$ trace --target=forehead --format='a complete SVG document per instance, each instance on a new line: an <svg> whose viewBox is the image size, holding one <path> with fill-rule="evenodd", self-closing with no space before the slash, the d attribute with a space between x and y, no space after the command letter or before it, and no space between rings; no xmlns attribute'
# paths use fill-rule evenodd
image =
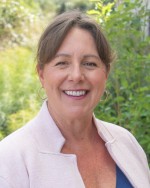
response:
<svg viewBox="0 0 150 188"><path fill-rule="evenodd" d="M81 28L75 27L71 28L65 37L58 50L56 54L56 55L60 53L65 53L63 54L72 53L83 53L83 55L85 55L84 53L91 54L91 53L96 55L98 54L96 44L94 39L91 33L87 30Z"/></svg>

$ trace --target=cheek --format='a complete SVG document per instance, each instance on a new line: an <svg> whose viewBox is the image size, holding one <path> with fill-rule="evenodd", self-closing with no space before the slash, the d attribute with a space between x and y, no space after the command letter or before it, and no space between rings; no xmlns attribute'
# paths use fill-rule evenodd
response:
<svg viewBox="0 0 150 188"><path fill-rule="evenodd" d="M47 73L45 77L45 86L46 90L52 90L50 91L55 90L56 90L60 89L62 84L64 81L64 74L62 72L54 71L51 71L47 72Z"/></svg>
<svg viewBox="0 0 150 188"><path fill-rule="evenodd" d="M94 84L96 88L97 85L98 88L102 88L106 86L105 85L107 80L106 74L102 73L98 73L100 74L95 74L95 79L93 79L93 86Z"/></svg>

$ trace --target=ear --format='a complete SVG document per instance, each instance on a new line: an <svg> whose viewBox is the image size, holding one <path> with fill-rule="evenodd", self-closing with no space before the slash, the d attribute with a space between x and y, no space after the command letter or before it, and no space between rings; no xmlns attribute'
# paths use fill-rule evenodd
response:
<svg viewBox="0 0 150 188"><path fill-rule="evenodd" d="M43 88L44 88L44 79L43 72L44 74L44 69L42 68L38 65L37 64L36 68L38 75L40 81Z"/></svg>

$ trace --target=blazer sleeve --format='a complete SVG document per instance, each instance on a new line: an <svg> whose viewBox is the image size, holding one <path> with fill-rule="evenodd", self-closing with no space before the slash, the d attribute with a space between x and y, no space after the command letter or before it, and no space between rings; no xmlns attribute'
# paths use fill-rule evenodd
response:
<svg viewBox="0 0 150 188"><path fill-rule="evenodd" d="M129 132L128 133L131 140L135 146L137 150L137 154L141 155L140 156L141 162L144 166L147 172L149 181L150 183L150 171L148 163L147 157L143 149L134 136Z"/></svg>

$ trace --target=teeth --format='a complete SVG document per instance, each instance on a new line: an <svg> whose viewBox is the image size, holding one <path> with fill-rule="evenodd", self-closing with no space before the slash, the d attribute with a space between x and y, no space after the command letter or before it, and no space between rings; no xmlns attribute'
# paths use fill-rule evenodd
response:
<svg viewBox="0 0 150 188"><path fill-rule="evenodd" d="M86 94L86 91L65 91L66 94L70 96L82 96Z"/></svg>

